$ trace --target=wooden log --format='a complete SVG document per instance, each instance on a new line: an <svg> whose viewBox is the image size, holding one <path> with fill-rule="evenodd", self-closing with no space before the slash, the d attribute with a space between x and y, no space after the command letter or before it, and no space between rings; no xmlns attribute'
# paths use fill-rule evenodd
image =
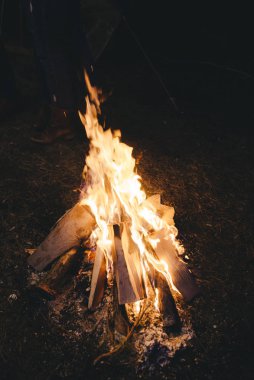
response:
<svg viewBox="0 0 254 380"><path fill-rule="evenodd" d="M114 241L115 249L113 254L114 260L114 268L116 275L116 279L118 292L118 296L119 304L123 304L135 302L141 300L144 296L144 292L142 289L142 283L138 284L134 281L134 277L137 281L138 277L138 270L134 275L132 271L135 264L140 265L139 261L138 263L134 262L132 266L128 263L129 259L125 260L129 253L128 254L126 250L126 257L125 254L120 236L121 236L120 229L118 225L114 225Z"/></svg>
<svg viewBox="0 0 254 380"><path fill-rule="evenodd" d="M158 301L158 306L163 322L164 328L167 333L172 332L179 332L181 328L181 324L180 319L175 302L173 297L169 286L164 276L160 272L156 271L155 276L155 284Z"/></svg>
<svg viewBox="0 0 254 380"><path fill-rule="evenodd" d="M102 300L103 298L105 288L106 280L106 263L104 251L99 247L97 247L96 252L95 258L91 283L91 288L89 297L88 306L89 309L93 309L97 307Z"/></svg>
<svg viewBox="0 0 254 380"><path fill-rule="evenodd" d="M130 324L127 313L125 307L125 305L121 304L119 304L118 293L116 279L115 277L113 284L113 326L114 332L117 332L124 336L127 336L129 332L131 324Z"/></svg>
<svg viewBox="0 0 254 380"><path fill-rule="evenodd" d="M38 293L43 297L47 299L55 299L57 295L61 293L65 284L69 279L71 273L69 272L74 272L77 256L78 256L77 249L73 248L67 252L55 263L47 274L36 286L32 287L33 292Z"/></svg>
<svg viewBox="0 0 254 380"><path fill-rule="evenodd" d="M136 295L138 299L143 299L147 297L144 283L142 267L141 263L141 259L138 246L135 243L132 238L130 229L128 223L122 223L121 228L121 238L122 246L130 280L133 288Z"/></svg>
<svg viewBox="0 0 254 380"><path fill-rule="evenodd" d="M147 208L147 209L152 211L158 216L165 222L169 225L174 225L174 214L175 212L173 207L161 204L161 198L160 194L155 194L144 201L141 207L142 208ZM148 230L149 228L149 221L144 220L143 224Z"/></svg>
<svg viewBox="0 0 254 380"><path fill-rule="evenodd" d="M46 238L37 249L35 253L28 258L28 263L35 269L39 271L43 270L45 267L58 257L72 248L80 246L81 241L84 241L88 239L94 228L96 223L95 219L88 206L82 204L82 202L79 202L70 210L64 214L64 215L57 223Z"/></svg>
<svg viewBox="0 0 254 380"><path fill-rule="evenodd" d="M193 275L189 270L186 264L182 261L177 252L177 250L166 230L161 230L153 233L149 236L158 241L157 245L154 249L155 252L160 261L166 264L171 276L174 285L182 295L187 302L191 301L194 297L200 294L200 289L197 285L195 279Z"/></svg>
<svg viewBox="0 0 254 380"><path fill-rule="evenodd" d="M149 263L147 263L149 270L147 273L149 281L154 292L155 297L157 297L157 306L160 312L163 322L164 328L167 333L172 332L178 332L181 327L181 323L180 319L174 299L172 295L170 287L168 283L163 274L159 272Z"/></svg>

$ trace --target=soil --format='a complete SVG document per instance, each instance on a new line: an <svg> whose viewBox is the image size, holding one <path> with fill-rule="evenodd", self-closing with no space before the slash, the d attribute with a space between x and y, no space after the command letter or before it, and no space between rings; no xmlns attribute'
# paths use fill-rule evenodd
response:
<svg viewBox="0 0 254 380"><path fill-rule="evenodd" d="M30 289L31 281L31 270L27 265L27 250L35 247L41 242L58 218L77 202L85 156L89 145L85 139L76 138L72 141L59 141L51 145L41 146L30 141L39 103L36 73L29 51L11 47L9 49L23 100L23 106L1 124L1 219L0 338L0 379L133 379L137 378L192 379L253 379L253 283L254 279L253 210L254 203L253 194L254 177L253 166L253 79L239 72L195 62L156 61L156 65L183 113L176 115L162 88L132 41L126 46L119 42L120 37L115 36L99 61L96 69L103 88L113 91L104 108L107 119L113 129L121 129L123 141L134 147L134 156L139 158L138 170L148 196L160 192L164 204L172 205L175 209L175 220L180 240L185 247L189 266L196 276L203 291L201 296L185 307L185 311L190 317L194 336L185 348L181 347L166 366L158 366L151 373L147 370L140 375L136 370L131 343L119 354L104 361L96 366L92 364L95 352L93 337L76 330L75 310L64 310L60 320L55 320L57 305L32 296ZM71 304L82 309L85 304L74 299ZM93 326L93 315L82 314Z"/></svg>

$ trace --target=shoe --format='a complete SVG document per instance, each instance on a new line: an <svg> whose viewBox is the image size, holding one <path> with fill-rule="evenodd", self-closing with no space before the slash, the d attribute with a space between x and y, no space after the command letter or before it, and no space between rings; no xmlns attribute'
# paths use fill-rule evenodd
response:
<svg viewBox="0 0 254 380"><path fill-rule="evenodd" d="M45 106L41 106L39 113L38 121L35 125L35 130L34 134L30 138L31 141L41 144L50 144L54 142L59 139L70 140L75 137L75 129L72 122L73 118L73 112L68 111L55 107L50 107L43 105Z"/></svg>
<svg viewBox="0 0 254 380"><path fill-rule="evenodd" d="M50 104L44 103L45 104L41 104L37 115L37 119L34 123L33 126L35 130L35 131L40 132L45 131L50 126L51 110Z"/></svg>
<svg viewBox="0 0 254 380"><path fill-rule="evenodd" d="M44 144L50 144L54 143L57 139L69 140L73 139L75 137L75 133L73 132L68 128L56 128L53 127L49 128L45 129L47 130L35 132L33 136L30 137L30 140L37 143Z"/></svg>

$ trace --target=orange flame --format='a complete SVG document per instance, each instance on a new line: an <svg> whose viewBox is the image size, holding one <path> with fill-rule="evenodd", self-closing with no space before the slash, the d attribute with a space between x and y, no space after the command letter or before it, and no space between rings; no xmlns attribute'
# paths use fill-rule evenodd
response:
<svg viewBox="0 0 254 380"><path fill-rule="evenodd" d="M90 97L86 97L87 108L84 117L80 112L80 117L90 141L90 147L83 173L86 184L86 191L82 200L83 204L88 205L95 216L98 228L94 232L96 243L104 252L107 260L108 269L112 267L111 239L108 226L121 222L124 217L130 225L131 236L139 249L144 273L149 271L149 264L164 275L170 285L176 290L167 263L157 257L146 244L145 240L149 242L151 248L155 250L159 240L151 237L149 232L163 230L165 235L171 240L177 251L182 253L183 247L176 241L177 230L173 224L173 208L169 217L163 219L157 212L156 204L151 203L142 189L140 176L135 171L135 160L132 154L133 148L120 141L121 133L110 129L104 130L99 123L97 116L100 111L99 95L97 89L92 86L86 73L85 78ZM158 290L155 289L155 307L158 308ZM139 302L135 309L141 308Z"/></svg>

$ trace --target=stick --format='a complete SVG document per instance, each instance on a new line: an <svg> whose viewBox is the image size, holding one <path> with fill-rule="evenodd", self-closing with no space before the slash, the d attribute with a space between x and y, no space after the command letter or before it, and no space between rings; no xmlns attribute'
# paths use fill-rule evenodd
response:
<svg viewBox="0 0 254 380"><path fill-rule="evenodd" d="M150 306L144 304L142 309L140 311L139 315L137 319L130 330L127 336L123 339L121 343L120 343L114 348L110 351L106 353L100 355L93 361L93 365L95 365L100 361L105 358L109 357L117 353L122 349L123 349L125 345L134 333L135 329L139 324L144 314L148 308Z"/></svg>

